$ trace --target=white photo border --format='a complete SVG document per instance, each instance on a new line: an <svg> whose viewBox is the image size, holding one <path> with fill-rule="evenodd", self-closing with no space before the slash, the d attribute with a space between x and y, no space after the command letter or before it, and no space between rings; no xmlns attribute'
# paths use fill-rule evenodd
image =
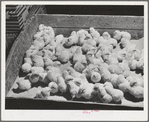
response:
<svg viewBox="0 0 149 122"><path fill-rule="evenodd" d="M75 121L79 120L88 121L117 121L117 120L122 121L146 121L148 118L148 3L144 1L132 1L134 2L126 1L76 1L1 1L1 52L1 66L2 70L1 75L1 116L2 120L12 121L16 120L25 121L31 120L30 121L34 120L41 121L45 120L52 121L50 120L61 121L69 121L67 120ZM5 110L5 63L6 65L5 57L6 51L5 53L6 37L5 39L6 31L5 27L6 21L5 23L6 14L5 16L6 5L11 3L11 5L19 4L28 5L79 5L143 5L144 7L144 60L145 67L144 77L145 81L144 82L144 102L144 110L142 111L126 111L120 110L122 111L108 110L104 110L96 112L94 112L90 114L83 114L83 110Z"/></svg>

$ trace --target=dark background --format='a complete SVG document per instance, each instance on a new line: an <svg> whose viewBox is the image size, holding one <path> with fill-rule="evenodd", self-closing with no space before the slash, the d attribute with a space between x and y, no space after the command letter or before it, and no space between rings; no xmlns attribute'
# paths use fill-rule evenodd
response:
<svg viewBox="0 0 149 122"><path fill-rule="evenodd" d="M142 5L128 5L130 6L126 5L46 5L47 14L71 14L82 15L80 14L89 15L120 15L137 16L144 16L144 6Z"/></svg>

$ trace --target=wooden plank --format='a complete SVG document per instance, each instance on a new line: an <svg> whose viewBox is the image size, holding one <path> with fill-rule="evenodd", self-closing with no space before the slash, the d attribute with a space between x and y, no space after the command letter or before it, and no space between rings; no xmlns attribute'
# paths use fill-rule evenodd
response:
<svg viewBox="0 0 149 122"><path fill-rule="evenodd" d="M68 28L77 27L81 27L83 28L85 27L104 28L102 29L107 28L129 29L127 30L134 29L143 29L144 20L143 17L133 16L113 16L95 15L48 15L44 14L42 15L38 15L38 20L40 24L51 25L49 26L56 27L63 27Z"/></svg>

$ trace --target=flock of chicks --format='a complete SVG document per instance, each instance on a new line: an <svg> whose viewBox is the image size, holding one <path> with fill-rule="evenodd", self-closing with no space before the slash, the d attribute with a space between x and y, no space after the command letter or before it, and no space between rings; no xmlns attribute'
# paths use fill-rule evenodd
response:
<svg viewBox="0 0 149 122"><path fill-rule="evenodd" d="M39 24L38 32L34 35L34 39L30 48L26 52L24 60L24 64L22 66L22 71L27 74L26 77L21 77L17 83L20 90L27 90L31 89L32 85L39 82L46 84L46 86L39 90L36 95L37 98L46 98L50 97L50 93L55 94L58 92L71 94L71 99L78 98L84 98L88 100L94 99L94 97L101 102L108 103L113 102L120 102L124 98L124 94L128 93L135 97L133 98L139 99L144 97L144 90L143 86L144 82L143 78L144 68L144 56L143 51L136 49L136 45L131 43L131 36L128 32L120 31L116 30L113 34L113 39L108 32L104 32L101 37L99 32L92 27L88 29L89 31L82 29L76 32L76 31L71 32L70 37L65 37L61 34L56 36L52 27ZM69 62L72 65L61 71L59 67ZM141 73L135 73L140 69Z"/></svg>

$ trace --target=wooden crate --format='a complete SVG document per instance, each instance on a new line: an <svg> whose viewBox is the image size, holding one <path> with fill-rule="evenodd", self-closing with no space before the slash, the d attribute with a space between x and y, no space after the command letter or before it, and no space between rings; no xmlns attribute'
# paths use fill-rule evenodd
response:
<svg viewBox="0 0 149 122"><path fill-rule="evenodd" d="M93 27L96 29L101 33L105 32L106 31L110 33L112 35L115 30L122 30L130 32L132 36L132 39L139 39L143 37L144 35L144 19L143 17L131 16L107 16L93 15L95 16L89 15L48 15L40 14L42 15L37 15L33 16L26 26L23 32L21 32L17 39L15 41L12 48L7 60L6 69L6 95L14 83L16 79L19 74L19 71L22 64L23 58L24 55L27 49L31 46L31 42L33 41L33 36L37 31L39 24L42 24L53 27L54 30L56 35L58 34L62 34L65 36L69 36L71 32L71 31L75 30L84 29L90 29L88 28ZM108 109L110 105L104 104L93 104L94 108L96 107L100 109L100 106L102 109L102 105L107 106L108 106ZM22 100L23 99L17 99L17 100L14 98L10 99L11 98L5 100L11 102ZM134 109L136 108L126 107L128 106L123 107L115 105L116 106L120 109L124 109L125 107L130 109ZM71 103L73 108L73 104L79 104L75 102L69 102L70 106L71 105ZM40 100L30 100L34 102L33 103L36 101L42 101ZM60 102L56 103L59 104L63 104ZM8 105L10 108L9 104L5 104ZM82 102L81 105L83 104L84 105ZM139 108L142 109L144 108Z"/></svg>

